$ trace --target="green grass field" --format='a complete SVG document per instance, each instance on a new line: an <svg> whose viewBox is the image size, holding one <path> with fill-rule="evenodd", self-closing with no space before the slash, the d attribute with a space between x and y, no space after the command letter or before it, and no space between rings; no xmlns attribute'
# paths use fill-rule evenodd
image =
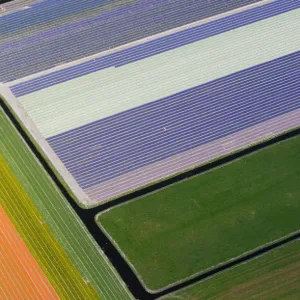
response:
<svg viewBox="0 0 300 300"><path fill-rule="evenodd" d="M227 299L234 300L260 299L269 300L279 299L284 300L294 300L299 299L300 291L300 240L289 244L284 247L272 251L259 258L252 260L245 264L240 265L230 270L221 273L207 280L175 293L161 299L170 300L176 300L180 299L189 300L210 300L214 299L223 300Z"/></svg>
<svg viewBox="0 0 300 300"><path fill-rule="evenodd" d="M0 110L0 152L4 160L13 174L24 190L49 228L65 251L73 264L78 270L83 278L89 282L96 290L102 299L128 299L133 298L109 262L89 234L85 227L47 174L41 166L17 132L2 110Z"/></svg>
<svg viewBox="0 0 300 300"><path fill-rule="evenodd" d="M148 288L154 290L159 289L241 255L265 244L281 238L300 229L300 136L294 138L258 152L220 168L179 183L135 201L112 209L98 216L98 222L107 232L120 248L136 270Z"/></svg>

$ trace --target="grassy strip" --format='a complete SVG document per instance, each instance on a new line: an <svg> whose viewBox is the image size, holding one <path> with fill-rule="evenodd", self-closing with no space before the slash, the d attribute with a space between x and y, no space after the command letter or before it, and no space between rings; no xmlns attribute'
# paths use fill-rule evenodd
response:
<svg viewBox="0 0 300 300"><path fill-rule="evenodd" d="M231 259L300 229L300 221L299 217L300 209L300 136L280 143L243 158L223 167L181 182L133 202L117 207L99 215L98 222L108 233L134 267L148 288L154 290L162 288Z"/></svg>
<svg viewBox="0 0 300 300"><path fill-rule="evenodd" d="M277 249L263 256L251 261L246 264L240 265L231 270L223 272L210 279L192 286L182 291L177 292L164 298L169 300L182 299L207 299L217 299L221 300L226 299L279 299L296 299L300 292L300 240L290 244L282 248Z"/></svg>
<svg viewBox="0 0 300 300"><path fill-rule="evenodd" d="M30 251L51 283L61 299L98 299L96 291L90 284L86 284L84 280L50 230L43 220L39 213L5 162L0 154L0 204L4 209L27 246Z"/></svg>
<svg viewBox="0 0 300 300"><path fill-rule="evenodd" d="M106 299L129 299L132 297L124 284L98 246L91 237L83 224L54 184L25 144L1 109L0 114L0 127L1 131L0 146L0 151L6 162L39 212L41 216L45 221L70 258L72 262L84 278L90 282L96 289L101 298Z"/></svg>

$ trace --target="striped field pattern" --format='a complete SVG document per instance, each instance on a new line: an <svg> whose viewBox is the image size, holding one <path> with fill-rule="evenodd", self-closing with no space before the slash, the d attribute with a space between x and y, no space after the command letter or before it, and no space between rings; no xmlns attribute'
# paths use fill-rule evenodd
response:
<svg viewBox="0 0 300 300"><path fill-rule="evenodd" d="M0 204L7 213L18 231L21 235L30 250L56 291L58 296L62 299L69 299L73 297L77 297L77 299L98 299L96 292L91 285L86 285L84 280L74 266L62 247L60 245L51 231L40 215L14 175L12 173L2 156L0 156Z"/></svg>
<svg viewBox="0 0 300 300"><path fill-rule="evenodd" d="M235 9L245 5L250 5L260 0L236 0L232 1L206 0L189 1L175 0L103 0L99 1L91 0L71 0L57 1L49 0L35 5L29 9L5 16L0 18L0 67L2 71L0 75L0 81L5 82L14 80L53 67L57 65L97 53L109 49L177 27Z"/></svg>
<svg viewBox="0 0 300 300"><path fill-rule="evenodd" d="M16 228L54 287L59 296L64 299L70 299L76 297L80 299L94 299L99 297L103 299L132 299L131 295L106 258L89 234L86 229L70 206L32 154L5 115L1 109L0 114L0 144L1 162L0 167L1 185L0 203Z"/></svg>
<svg viewBox="0 0 300 300"><path fill-rule="evenodd" d="M24 242L20 237L2 207L0 205L0 264L1 268L0 277L0 299L22 299L29 298L34 300L43 299L59 299L56 293L37 263L29 251Z"/></svg>
<svg viewBox="0 0 300 300"><path fill-rule="evenodd" d="M105 54L33 75L8 83L14 95L66 168L69 174L88 197L87 206L98 204L168 177L250 145L300 126L300 40L294 37L300 35L300 1L286 1L278 0L260 2L245 9L202 23L192 25L174 32L169 32ZM132 5L146 12L150 2L140 1ZM238 7L239 1L232 1Z"/></svg>
<svg viewBox="0 0 300 300"><path fill-rule="evenodd" d="M110 118L106 118L68 133L48 139L49 143L82 187L87 188L133 170L202 145L278 116L300 108L299 97L292 97L300 94L297 86L300 76L295 76L300 66L300 52L295 54L249 70L245 72L237 73L227 78L209 83L205 86L197 87L122 113ZM258 95L253 101L249 101L254 95ZM266 85L270 89L265 89Z"/></svg>

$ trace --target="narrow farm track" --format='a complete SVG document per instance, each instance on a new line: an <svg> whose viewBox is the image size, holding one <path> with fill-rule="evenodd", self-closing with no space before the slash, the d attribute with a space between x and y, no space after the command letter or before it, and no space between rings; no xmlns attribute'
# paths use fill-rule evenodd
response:
<svg viewBox="0 0 300 300"><path fill-rule="evenodd" d="M99 295L104 299L130 299L131 296L127 289L102 253L100 249L92 239L88 232L74 212L67 203L62 195L51 181L17 133L12 125L2 111L0 113L1 140L0 147L1 154L17 180L21 183L25 193L29 196L32 205L36 207L41 216L54 234L75 266L83 276L85 280L95 287ZM17 212L23 213L18 206L11 201L8 204L12 205L11 210L15 216ZM91 297L85 295L84 299L95 299L95 294ZM80 292L73 291L72 294L77 295L80 299ZM23 223L29 224L24 218ZM86 285L82 279L82 284ZM39 221L39 225L43 227ZM22 213L20 217L22 220Z"/></svg>
<svg viewBox="0 0 300 300"><path fill-rule="evenodd" d="M7 213L12 222L24 240L35 259L38 261L45 274L50 281L57 292L58 296L62 299L69 299L72 297L78 299L94 299L98 298L95 290L90 285L86 285L83 279L72 263L71 261L57 241L55 237L44 222L28 196L12 173L2 156L0 156L0 204Z"/></svg>
<svg viewBox="0 0 300 300"><path fill-rule="evenodd" d="M43 272L23 241L18 234L10 220L0 205L0 264L1 268L0 275L0 299L8 298L11 299L22 299L29 298L33 300L38 299L58 299L58 296Z"/></svg>

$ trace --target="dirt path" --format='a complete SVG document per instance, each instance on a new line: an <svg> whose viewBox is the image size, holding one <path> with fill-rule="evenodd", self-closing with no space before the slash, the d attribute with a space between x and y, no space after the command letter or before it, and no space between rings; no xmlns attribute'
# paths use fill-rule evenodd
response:
<svg viewBox="0 0 300 300"><path fill-rule="evenodd" d="M57 295L50 283L27 248L24 242L20 237L3 209L0 206L0 286L0 299L58 299Z"/></svg>

